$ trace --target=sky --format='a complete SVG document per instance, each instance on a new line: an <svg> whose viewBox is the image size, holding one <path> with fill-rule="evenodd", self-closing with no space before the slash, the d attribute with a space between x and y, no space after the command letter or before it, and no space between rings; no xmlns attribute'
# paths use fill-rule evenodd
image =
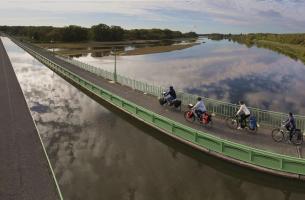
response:
<svg viewBox="0 0 305 200"><path fill-rule="evenodd" d="M0 25L48 25L57 26L78 25L86 27L101 23L109 25L117 25L126 29L145 28L167 28L184 32L193 31L200 33L238 33L261 32L287 33L296 32L305 32L305 0L147 0L145 1L135 0L48 0L0 0Z"/></svg>

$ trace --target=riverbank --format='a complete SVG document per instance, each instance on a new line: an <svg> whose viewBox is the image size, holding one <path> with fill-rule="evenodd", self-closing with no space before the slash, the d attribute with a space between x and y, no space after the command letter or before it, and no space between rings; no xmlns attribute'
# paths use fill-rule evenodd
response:
<svg viewBox="0 0 305 200"><path fill-rule="evenodd" d="M76 49L80 48L97 47L108 47L117 46L132 45L155 44L160 43L160 40L131 40L129 41L123 41L113 42L115 41L109 42L97 42L93 41L83 42L67 43L63 42L53 43L36 43L34 44L43 48L52 49L50 48L63 49Z"/></svg>
<svg viewBox="0 0 305 200"><path fill-rule="evenodd" d="M259 33L252 34L241 34L237 35L227 34L210 34L204 35L208 38L214 40L220 40L227 39L230 41L236 42L240 44L243 44L250 48L254 45L260 48L264 48L272 50L287 56L293 59L302 61L305 65L305 33L285 34Z"/></svg>
<svg viewBox="0 0 305 200"><path fill-rule="evenodd" d="M223 39L228 39L238 43L247 45L249 47L255 45L260 48L264 48L272 50L287 56L293 59L302 61L305 65L305 34L266 34L258 33L258 34L236 35L222 35Z"/></svg>
<svg viewBox="0 0 305 200"><path fill-rule="evenodd" d="M200 43L192 43L190 44L181 44L177 45L161 46L148 47L133 49L135 50L124 51L126 52L121 55L131 56L129 55L143 55L147 54L160 53L173 51L180 50L192 47L199 44Z"/></svg>
<svg viewBox="0 0 305 200"><path fill-rule="evenodd" d="M263 40L254 41L256 42L254 43L259 47L266 48L272 50L290 57L290 58L302 60L301 61L305 64L305 47L300 45L287 44L285 43L275 42Z"/></svg>
<svg viewBox="0 0 305 200"><path fill-rule="evenodd" d="M191 38L180 38L182 39L166 40L137 40L114 42L95 42L73 43L36 43L35 45L55 52L58 54L66 56L73 56L87 54L91 53L98 57L105 56L109 55L114 48L116 49L118 55L142 55L147 54L167 52L171 51L180 50L192 47L200 43L195 43L197 39Z"/></svg>

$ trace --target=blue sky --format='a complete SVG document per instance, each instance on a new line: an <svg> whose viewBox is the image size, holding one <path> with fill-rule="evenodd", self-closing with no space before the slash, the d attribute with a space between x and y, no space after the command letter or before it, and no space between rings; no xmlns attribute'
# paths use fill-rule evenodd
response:
<svg viewBox="0 0 305 200"><path fill-rule="evenodd" d="M194 31L198 33L204 33L219 32L226 33L269 32L305 32L305 0L151 0L144 1L134 0L107 0L20 0L0 0L0 25L44 25L63 26L71 24L89 27L95 24L102 23L110 25L119 25L126 29L141 28L168 28L185 32L190 31Z"/></svg>

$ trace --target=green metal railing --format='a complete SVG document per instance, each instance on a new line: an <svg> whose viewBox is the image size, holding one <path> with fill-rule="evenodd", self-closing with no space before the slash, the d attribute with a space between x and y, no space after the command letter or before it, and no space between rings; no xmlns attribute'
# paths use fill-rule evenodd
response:
<svg viewBox="0 0 305 200"><path fill-rule="evenodd" d="M287 119L287 114L283 113L259 109L250 107L251 113L256 117L259 124L262 125L272 127L276 127L280 126L283 120ZM165 91L165 88L140 81L129 78L121 75L117 75L117 82L123 85L158 97L161 95L162 91ZM217 116L228 117L234 116L238 108L238 106L234 104L209 98L202 97L205 103L208 111L213 113L217 115ZM113 73L97 67L66 57L56 56L59 58L83 69L90 72L109 80L114 80L114 75ZM182 100L182 104L187 105L191 103L194 104L198 96L190 94L178 91L177 96ZM305 116L295 115L297 127L304 131L305 131Z"/></svg>
<svg viewBox="0 0 305 200"><path fill-rule="evenodd" d="M159 115L124 99L84 79L72 72L43 56L37 52L17 41L15 41L18 45L41 62L57 73L71 80L81 87L87 90L116 107L152 126L162 130L168 134L180 139L180 140L189 142L198 147L204 148L210 152L215 152L226 157L232 158L239 161L252 164L252 165L270 169L280 172L285 172L292 173L296 175L305 175L305 160L299 158L278 154L263 150L261 150L229 141L189 127Z"/></svg>

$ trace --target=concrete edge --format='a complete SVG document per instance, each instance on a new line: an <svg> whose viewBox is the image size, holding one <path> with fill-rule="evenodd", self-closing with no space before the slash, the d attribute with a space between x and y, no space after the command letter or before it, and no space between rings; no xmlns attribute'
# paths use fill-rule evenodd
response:
<svg viewBox="0 0 305 200"><path fill-rule="evenodd" d="M59 187L59 185L54 172L53 169L52 165L46 151L46 149L44 145L38 129L35 121L32 115L28 104L25 98L25 96L24 92L21 87L17 76L15 71L14 68L13 68L15 75L21 90L24 98L22 99L25 101L28 111L29 112L33 122L36 129L37 133L38 136L43 149L45 157L48 163L50 171L51 171L52 177L55 183L58 195L60 199L60 200L64 200L63 199L62 193ZM13 43L19 47L19 46L12 41ZM8 55L9 59L11 58Z"/></svg>

